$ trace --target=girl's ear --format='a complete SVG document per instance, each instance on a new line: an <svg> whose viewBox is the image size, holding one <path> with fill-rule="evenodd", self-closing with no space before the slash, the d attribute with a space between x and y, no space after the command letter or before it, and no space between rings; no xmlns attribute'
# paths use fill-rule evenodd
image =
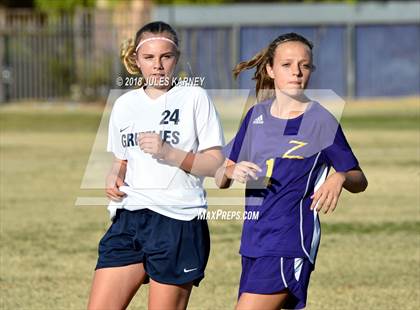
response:
<svg viewBox="0 0 420 310"><path fill-rule="evenodd" d="M266 64L266 68L267 74L268 74L270 78L274 79L274 74L273 69L270 65L269 63Z"/></svg>

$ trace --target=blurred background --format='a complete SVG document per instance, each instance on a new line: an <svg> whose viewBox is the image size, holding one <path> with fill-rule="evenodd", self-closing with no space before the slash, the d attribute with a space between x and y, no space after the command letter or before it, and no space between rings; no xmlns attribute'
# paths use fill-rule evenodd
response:
<svg viewBox="0 0 420 310"><path fill-rule="evenodd" d="M368 191L355 195L343 192L334 215L321 215L322 239L316 267L310 284L307 309L379 309L420 309L420 1L278 1L188 0L125 1L113 0L0 0L0 309L85 309L96 259L98 241L110 225L102 188L82 186L91 167L94 177L107 172L100 165L104 160L108 111L115 98L128 87L118 85L118 78L130 78L121 65L119 51L121 42L133 36L142 25L153 20L162 20L171 24L179 34L182 57L178 66L179 75L205 76L205 87L213 98L222 120L227 142L234 135L243 112L246 97L232 98L233 89L247 90L253 87L252 72L246 72L236 82L230 73L235 64L252 56L281 33L295 31L314 42L314 59L317 69L312 76L310 88L333 90L346 103L340 122L369 182ZM242 224L240 220L213 220L209 222L212 239L212 247L205 280L192 294L189 309L234 309L240 274L240 258L238 251ZM242 210L241 202L224 206L221 199L236 198L244 194L241 185L225 192L215 189L212 179L206 179L210 210ZM148 287L140 289L128 309L146 309ZM84 203L77 203L79 197L86 197Z"/></svg>
<svg viewBox="0 0 420 310"><path fill-rule="evenodd" d="M242 75L237 82L232 79L231 70L241 60L248 59L281 33L295 31L309 38L315 45L314 55L317 71L311 82L310 88L321 89L331 89L341 96L356 98L419 95L419 6L417 1L265 1L260 3L228 0L198 1L181 0L177 1L59 0L2 0L0 4L0 51L2 82L0 86L0 103L27 100L62 100L87 101L107 98L109 88L117 88L115 81L118 76L127 76L119 60L119 47L123 40L131 38L142 25L151 20L163 20L175 27L180 37L180 47L183 57L179 69L190 75L206 77L206 88L213 89L252 88L251 72Z"/></svg>

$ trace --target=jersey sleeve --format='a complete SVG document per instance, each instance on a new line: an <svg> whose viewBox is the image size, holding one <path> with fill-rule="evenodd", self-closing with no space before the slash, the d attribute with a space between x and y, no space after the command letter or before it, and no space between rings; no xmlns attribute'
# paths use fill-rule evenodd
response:
<svg viewBox="0 0 420 310"><path fill-rule="evenodd" d="M340 125L338 125L333 144L323 150L324 153L327 159L328 164L334 167L337 172L345 172L350 170L359 166L359 163L346 139L346 138Z"/></svg>
<svg viewBox="0 0 420 310"><path fill-rule="evenodd" d="M202 151L214 147L222 147L224 144L224 138L223 131L219 117L217 112L211 100L208 96L205 90L202 89L199 94L196 102L195 111L195 125L197 133L198 145L197 151Z"/></svg>
<svg viewBox="0 0 420 310"><path fill-rule="evenodd" d="M224 147L222 151L225 157L237 163L244 160L248 160L249 148L249 139L247 136L248 128L252 113L253 107L247 113L241 124L239 129L234 138Z"/></svg>
<svg viewBox="0 0 420 310"><path fill-rule="evenodd" d="M119 131L120 129L116 123L116 115L115 103L110 116L110 117L108 129L108 135L107 150L108 152L112 152L118 159L125 160L127 159L126 155L126 151L122 145L121 140L121 135Z"/></svg>

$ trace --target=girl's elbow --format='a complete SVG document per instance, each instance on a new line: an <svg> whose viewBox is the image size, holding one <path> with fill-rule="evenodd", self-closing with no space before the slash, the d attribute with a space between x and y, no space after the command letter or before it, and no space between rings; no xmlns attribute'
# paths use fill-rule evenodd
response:
<svg viewBox="0 0 420 310"><path fill-rule="evenodd" d="M368 185L368 181L363 171L361 169L356 171L356 175L354 175L356 182L352 183L354 184L350 190L350 192L354 193L358 193L363 192L367 189Z"/></svg>
<svg viewBox="0 0 420 310"><path fill-rule="evenodd" d="M367 189L368 185L368 181L364 173L362 172L364 171L361 171L360 186L360 192L364 192Z"/></svg>
<svg viewBox="0 0 420 310"><path fill-rule="evenodd" d="M363 179L361 183L361 188L360 192L364 192L367 188L368 186L368 181L365 176L364 178L363 176Z"/></svg>
<svg viewBox="0 0 420 310"><path fill-rule="evenodd" d="M367 189L368 183L367 179L363 176L363 178L356 184L350 188L348 190L352 193L359 193L363 192Z"/></svg>

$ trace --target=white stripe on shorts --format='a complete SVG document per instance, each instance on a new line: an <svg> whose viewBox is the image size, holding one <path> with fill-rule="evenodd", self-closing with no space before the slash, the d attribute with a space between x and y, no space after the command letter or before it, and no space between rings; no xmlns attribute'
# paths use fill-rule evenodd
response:
<svg viewBox="0 0 420 310"><path fill-rule="evenodd" d="M283 257L281 257L280 265L281 269L281 274L282 278L285 288L289 287L288 286L284 276L283 267Z"/></svg>
<svg viewBox="0 0 420 310"><path fill-rule="evenodd" d="M295 258L294 261L294 275L296 280L299 281L300 276L303 264L303 258Z"/></svg>

